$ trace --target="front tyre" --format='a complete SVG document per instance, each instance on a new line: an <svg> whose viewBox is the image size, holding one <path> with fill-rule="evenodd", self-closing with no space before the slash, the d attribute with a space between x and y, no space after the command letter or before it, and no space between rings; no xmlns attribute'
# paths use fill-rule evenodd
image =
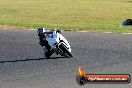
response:
<svg viewBox="0 0 132 88"><path fill-rule="evenodd" d="M59 47L63 52L65 57L69 58L74 56L72 54L72 53L68 51L68 49L62 44L60 44Z"/></svg>

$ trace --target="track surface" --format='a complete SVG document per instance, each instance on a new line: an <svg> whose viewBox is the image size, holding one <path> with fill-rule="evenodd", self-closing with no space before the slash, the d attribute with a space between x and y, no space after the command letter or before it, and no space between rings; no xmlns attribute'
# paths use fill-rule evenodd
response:
<svg viewBox="0 0 132 88"><path fill-rule="evenodd" d="M64 58L59 56L53 55L51 59L45 59L43 56L43 52L42 48L38 45L37 44L35 40L35 31L27 30L2 30L1 28L0 33L0 88L132 88L132 84L89 84L82 86L82 87L77 84L75 79L78 66L82 66L86 69L87 73L99 73L104 74L109 73L124 73L131 74L132 76L132 35L115 34L93 33L70 32L63 32L63 35L70 41L72 50L74 57L72 58Z"/></svg>

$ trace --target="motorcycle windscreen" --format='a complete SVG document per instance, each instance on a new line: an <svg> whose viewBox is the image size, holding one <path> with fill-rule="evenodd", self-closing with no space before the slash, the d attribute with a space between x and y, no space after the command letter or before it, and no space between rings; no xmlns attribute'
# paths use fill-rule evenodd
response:
<svg viewBox="0 0 132 88"><path fill-rule="evenodd" d="M46 35L46 40L48 41L49 45L52 45L50 46L54 45L54 44L59 42L59 38L57 34L52 33L48 33L50 34Z"/></svg>

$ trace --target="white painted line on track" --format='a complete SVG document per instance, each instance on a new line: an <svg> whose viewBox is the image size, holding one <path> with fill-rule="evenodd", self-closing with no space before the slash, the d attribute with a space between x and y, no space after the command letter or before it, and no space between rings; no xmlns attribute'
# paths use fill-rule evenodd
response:
<svg viewBox="0 0 132 88"><path fill-rule="evenodd" d="M128 35L132 34L132 33L121 33L124 34Z"/></svg>
<svg viewBox="0 0 132 88"><path fill-rule="evenodd" d="M27 29L30 30L37 30L35 29Z"/></svg>
<svg viewBox="0 0 132 88"><path fill-rule="evenodd" d="M90 32L88 31L76 31L79 32Z"/></svg>
<svg viewBox="0 0 132 88"><path fill-rule="evenodd" d="M105 33L114 33L112 32L102 32Z"/></svg>
<svg viewBox="0 0 132 88"><path fill-rule="evenodd" d="M123 34L128 35L132 35L132 33L120 33ZM102 32L105 33L110 34L114 32ZM78 32L90 32L88 31L75 31ZM35 29L27 29L30 30L37 30ZM63 32L65 30L60 30ZM101 33L101 32L100 31L100 33Z"/></svg>
<svg viewBox="0 0 132 88"><path fill-rule="evenodd" d="M101 32L103 33L110 34L114 34L114 32ZM132 33L118 33L120 34L131 35L132 35ZM79 32L90 32L88 31L76 31ZM99 33L101 33L100 31Z"/></svg>

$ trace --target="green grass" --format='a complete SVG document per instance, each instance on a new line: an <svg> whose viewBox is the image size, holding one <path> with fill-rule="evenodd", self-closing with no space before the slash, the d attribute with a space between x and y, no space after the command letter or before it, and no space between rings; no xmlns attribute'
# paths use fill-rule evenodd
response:
<svg viewBox="0 0 132 88"><path fill-rule="evenodd" d="M126 27L122 26L122 21L128 18L132 18L132 1L130 0L0 0L0 24L3 25L10 25L21 26L30 27L34 28L42 26L42 27L51 28L65 29L78 30L82 30L104 32L104 31L119 32L132 32L132 26L128 26Z"/></svg>

